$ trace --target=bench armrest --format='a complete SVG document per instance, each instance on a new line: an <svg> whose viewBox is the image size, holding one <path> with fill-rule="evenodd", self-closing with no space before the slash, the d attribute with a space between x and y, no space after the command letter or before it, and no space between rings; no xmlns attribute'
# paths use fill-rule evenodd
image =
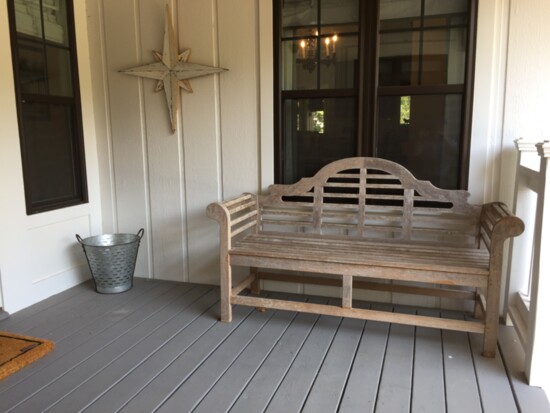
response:
<svg viewBox="0 0 550 413"><path fill-rule="evenodd" d="M231 247L232 238L246 231L257 231L258 224L257 220L258 216L258 204L256 195L247 193L235 198L222 202L211 203L207 208L207 217L218 221L220 228L220 248L228 251Z"/></svg>
<svg viewBox="0 0 550 413"><path fill-rule="evenodd" d="M480 220L480 237L491 253L497 248L501 248L505 240L520 235L524 230L524 225L523 221L512 213L504 203L497 202L484 204L482 208Z"/></svg>

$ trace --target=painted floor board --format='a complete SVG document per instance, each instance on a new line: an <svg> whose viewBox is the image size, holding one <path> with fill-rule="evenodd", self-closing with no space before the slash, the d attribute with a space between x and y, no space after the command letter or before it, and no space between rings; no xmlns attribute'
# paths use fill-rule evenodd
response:
<svg viewBox="0 0 550 413"><path fill-rule="evenodd" d="M375 412L380 413L393 413L408 412L410 408L410 404L412 389L412 383L415 327L411 326L392 324L390 327L387 345L375 408Z"/></svg>
<svg viewBox="0 0 550 413"><path fill-rule="evenodd" d="M268 357L260 367L232 407L230 411L234 413L247 412L260 412L264 411L296 357L300 352L306 340L320 316L313 314L301 313L294 320L281 339L277 342L275 347ZM328 300L316 299L308 301L320 304L324 304Z"/></svg>
<svg viewBox="0 0 550 413"><path fill-rule="evenodd" d="M373 321L367 321L365 328L362 334L361 340L344 393L340 407L342 412L358 413L361 412L370 413L374 412L375 405L379 387L390 324ZM375 309L379 307L372 307Z"/></svg>
<svg viewBox="0 0 550 413"><path fill-rule="evenodd" d="M460 413L464 412L475 413L481 413L482 409L475 369L473 362L472 352L467 334L453 331L443 330L442 334L443 344L443 357L446 391L447 409L448 413ZM446 313L442 316L448 316ZM453 313L452 317L455 318Z"/></svg>
<svg viewBox="0 0 550 413"><path fill-rule="evenodd" d="M481 401L482 407L484 413L519 413L515 403L514 396L507 377L506 378L504 366L500 354L498 351L494 359L489 359L482 356L483 346L483 337L478 334L469 334L472 351Z"/></svg>
<svg viewBox="0 0 550 413"><path fill-rule="evenodd" d="M221 412L228 411L259 368L264 362L297 315L297 313L282 311L278 311L268 322L225 372L221 378L205 393L203 398L193 411L197 413L201 413Z"/></svg>
<svg viewBox="0 0 550 413"><path fill-rule="evenodd" d="M317 377L308 395L306 402L301 410L306 413L315 413L320 411L329 412L337 412L342 395L357 349L365 323L363 320L351 319L344 319L340 325L335 338L324 360Z"/></svg>
<svg viewBox="0 0 550 413"><path fill-rule="evenodd" d="M64 357L15 386L0 399L0 409L17 407L20 411L29 412L32 405L38 408L52 404L55 400L54 394L60 394L72 387L79 384L73 380L79 380L84 377L76 374L84 369L91 371L102 367L116 357L137 339L139 340L140 328L153 328L158 321L158 314L167 306L177 300L180 293L178 289L172 288L166 292L142 307L137 311L97 337L92 337L82 346L75 348ZM76 373L70 373L77 367ZM42 391L47 387L49 391ZM106 337L111 339L104 341Z"/></svg>
<svg viewBox="0 0 550 413"><path fill-rule="evenodd" d="M161 372L165 369L179 357L198 339L217 323L218 306L219 302L218 297L218 291L213 292L215 299L210 307L181 331L165 345L137 366L125 376L115 383L110 383L111 387L88 407L85 411L89 413L103 413L107 411L116 411L121 408L133 398ZM210 301L210 293L203 299Z"/></svg>
<svg viewBox="0 0 550 413"><path fill-rule="evenodd" d="M442 340L441 330L418 327L416 329L413 377L411 412L415 413L428 412L445 412L445 386L443 368L443 363ZM434 311L419 311L419 315L439 316L439 313Z"/></svg>
<svg viewBox="0 0 550 413"><path fill-rule="evenodd" d="M340 318L328 316L322 316L315 325L312 332L308 337L305 343L267 407L266 411L271 413L282 412L299 412L305 402L312 384L317 376L318 372L334 338L337 330L342 320Z"/></svg>
<svg viewBox="0 0 550 413"><path fill-rule="evenodd" d="M548 396L541 388L529 386L523 369L525 362L525 354L518 337L513 327L509 326L501 326L499 333L499 348L509 376L509 379L515 399L520 411L524 413L550 413L550 404L548 400Z"/></svg>
<svg viewBox="0 0 550 413"><path fill-rule="evenodd" d="M155 299L168 291L172 286L165 283L160 284L158 283L150 285L145 297L140 297L136 300L131 300L119 306L112 307L111 310L90 324L81 329L76 329L68 336L60 340L55 341L56 346L54 352L39 360L22 370L4 380L0 386L0 399L2 393L8 390L14 385L26 379L30 376L34 376L41 370L74 352L82 350L82 354L78 355L82 358L85 351L92 351L95 349L91 345L97 339L98 344L108 342L109 336L107 333L111 332L117 335L124 329L124 320L129 317L136 319L143 318L143 314L133 314Z"/></svg>
<svg viewBox="0 0 550 413"><path fill-rule="evenodd" d="M238 307L233 310L233 323L223 323L219 322L196 341L181 355L162 371L119 411L131 413L146 412L153 412L158 408L188 379L193 376L198 367L202 365L216 349L224 343L228 336L236 330L249 328L257 323L255 319L247 323L248 317L254 315L254 309L247 307Z"/></svg>
<svg viewBox="0 0 550 413"><path fill-rule="evenodd" d="M265 412L293 413L303 411L355 413L410 412L440 413L445 412L550 413L550 406L543 390L527 386L522 369L524 360L517 353L521 346L508 327L502 326L499 341L500 358L486 359L480 355L481 335L463 333L282 311L257 312L252 308L235 306L233 323L219 323L219 291L216 287L137 279L134 288L121 295L98 295L89 281L0 321L0 328L11 326L43 334L57 341L55 350L19 372L0 382L0 412L86 412L90 413L125 412ZM292 300L325 303L330 299L303 295L288 295ZM372 308L402 312L422 310L390 305L372 304Z"/></svg>
<svg viewBox="0 0 550 413"><path fill-rule="evenodd" d="M110 383L116 383L133 369L161 348L188 325L209 308L216 300L215 294L208 294L211 290L204 288L197 287L184 296L185 300L182 299L182 307L180 311L174 313L172 317L165 322L137 344L126 351L99 372L94 374L88 379L51 407L47 411L64 413L78 410L83 404L88 406L108 389Z"/></svg>

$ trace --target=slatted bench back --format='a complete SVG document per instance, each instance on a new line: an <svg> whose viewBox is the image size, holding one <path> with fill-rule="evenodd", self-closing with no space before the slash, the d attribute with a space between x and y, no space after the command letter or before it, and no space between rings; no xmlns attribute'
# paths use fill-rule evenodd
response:
<svg viewBox="0 0 550 413"><path fill-rule="evenodd" d="M393 162L377 158L349 158L331 163L319 171L314 177L305 178L292 185L272 185L267 195L257 197L261 213L258 217L259 231L297 232L359 238L382 238L390 240L409 240L473 246L479 246L479 226L480 207L468 204L468 192L460 190L445 190L437 188L427 181L419 181L405 168Z"/></svg>

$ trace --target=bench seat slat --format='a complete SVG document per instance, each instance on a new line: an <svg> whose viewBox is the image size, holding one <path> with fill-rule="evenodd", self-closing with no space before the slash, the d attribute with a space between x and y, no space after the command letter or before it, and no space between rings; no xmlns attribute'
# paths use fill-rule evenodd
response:
<svg viewBox="0 0 550 413"><path fill-rule="evenodd" d="M352 245L339 244L338 242L315 243L305 240L292 237L282 238L278 241L260 236L251 235L235 243L229 255L282 258L286 257L293 260L316 260L324 262L340 263L344 265L348 263L368 265L375 265L385 267L407 268L430 271L449 272L457 272L484 275L488 274L488 255L480 255L478 250L462 250L462 253L449 256L449 250L444 248L425 251L413 248L408 250L387 246L386 248L358 241Z"/></svg>

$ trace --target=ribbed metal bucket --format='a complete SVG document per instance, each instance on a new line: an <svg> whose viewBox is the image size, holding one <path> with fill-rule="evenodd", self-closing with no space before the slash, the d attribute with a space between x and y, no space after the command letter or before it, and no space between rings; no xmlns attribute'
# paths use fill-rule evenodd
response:
<svg viewBox="0 0 550 413"><path fill-rule="evenodd" d="M96 291L100 293L120 293L129 290L132 286L139 245L145 230L140 229L137 234L108 234L93 236L83 239L77 234L76 237L78 241L82 246L85 254L93 277L96 285Z"/></svg>

